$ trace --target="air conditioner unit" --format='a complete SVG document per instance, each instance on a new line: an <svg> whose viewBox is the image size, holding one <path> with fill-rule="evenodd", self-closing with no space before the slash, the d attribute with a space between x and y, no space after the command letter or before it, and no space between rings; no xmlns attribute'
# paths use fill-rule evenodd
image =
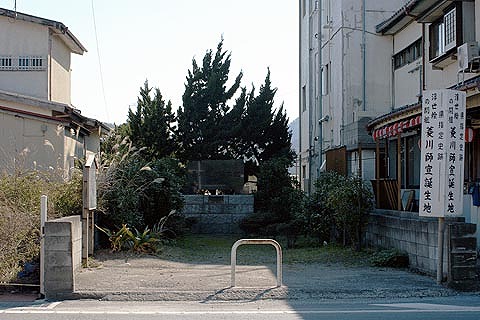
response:
<svg viewBox="0 0 480 320"><path fill-rule="evenodd" d="M479 71L480 64L479 49L477 42L467 42L457 48L458 63L459 71L466 72Z"/></svg>

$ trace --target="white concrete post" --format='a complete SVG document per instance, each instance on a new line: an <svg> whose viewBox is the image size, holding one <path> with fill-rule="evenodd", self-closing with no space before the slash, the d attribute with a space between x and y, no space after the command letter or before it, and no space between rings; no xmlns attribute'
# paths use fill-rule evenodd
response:
<svg viewBox="0 0 480 320"><path fill-rule="evenodd" d="M236 253L237 249L240 245L249 244L269 244L275 247L277 255L277 287L282 287L282 250L280 244L276 241L272 239L240 239L233 244L231 251L231 286L235 288L235 279L236 257Z"/></svg>
<svg viewBox="0 0 480 320"><path fill-rule="evenodd" d="M45 239L45 223L47 220L47 201L48 199L46 195L41 195L41 204L40 227L40 239L41 237L40 244L40 294L45 295Z"/></svg>

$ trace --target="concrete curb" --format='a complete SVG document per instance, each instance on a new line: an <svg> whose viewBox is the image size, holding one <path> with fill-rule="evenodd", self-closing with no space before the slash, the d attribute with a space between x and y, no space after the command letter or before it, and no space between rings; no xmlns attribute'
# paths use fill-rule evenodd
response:
<svg viewBox="0 0 480 320"><path fill-rule="evenodd" d="M330 290L293 289L285 287L279 287L263 289L234 287L222 289L215 291L172 291L159 289L158 291L86 291L76 292L68 296L62 296L61 299L91 299L107 301L198 301L202 302L217 301L247 301L270 300L310 300L308 299L323 300L356 299L363 298L390 298L394 299L416 297L438 297L453 296L458 294L456 291L445 288L432 290L426 288L421 290L398 292L394 290L378 290L374 289L364 290L344 290L340 289Z"/></svg>

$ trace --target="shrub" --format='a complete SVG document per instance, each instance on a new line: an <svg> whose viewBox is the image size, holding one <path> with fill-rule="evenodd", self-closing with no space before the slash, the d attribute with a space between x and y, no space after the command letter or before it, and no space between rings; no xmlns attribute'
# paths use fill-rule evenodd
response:
<svg viewBox="0 0 480 320"><path fill-rule="evenodd" d="M395 249L384 249L386 250L381 250L373 253L370 259L370 263L374 266L385 267L402 268L406 268L409 264L409 260L408 255L406 252Z"/></svg>
<svg viewBox="0 0 480 320"><path fill-rule="evenodd" d="M346 245L348 241L356 250L360 250L363 232L366 224L368 215L372 210L374 206L373 193L367 184L359 177L354 176L345 178L337 185L329 195L327 202L334 211L334 215L337 227L343 230L343 244Z"/></svg>
<svg viewBox="0 0 480 320"><path fill-rule="evenodd" d="M294 246L297 237L303 233L304 228L303 203L305 198L303 192L296 188L294 180L288 175L288 160L278 158L266 162L260 166L260 171L258 177L258 190L255 195L255 213L241 221L240 227L246 234L269 236L279 236L286 237L288 242L289 247Z"/></svg>
<svg viewBox="0 0 480 320"><path fill-rule="evenodd" d="M74 190L81 189L81 175L76 174L71 181L66 182L58 176L33 171L29 172L17 172L12 175L0 176L0 282L8 282L14 280L18 273L27 262L37 259L39 254L40 200L42 194L48 196L48 219L53 219L62 216L81 213L82 204L81 194L76 194Z"/></svg>
<svg viewBox="0 0 480 320"><path fill-rule="evenodd" d="M53 201L53 207L55 212L60 216L81 215L83 210L83 176L81 170L75 169L70 180L63 182L59 184L58 188L54 188L51 196L49 201Z"/></svg>
<svg viewBox="0 0 480 320"><path fill-rule="evenodd" d="M174 216L175 211L171 211L169 215L164 217L151 229L147 226L142 232L133 227L133 231L125 224L118 230L114 232L111 231L107 228L103 228L96 226L98 229L107 235L110 242L112 251L130 250L139 253L158 253L161 249L162 242L168 238L168 230L165 226L165 224L170 217Z"/></svg>
<svg viewBox="0 0 480 320"><path fill-rule="evenodd" d="M117 251L128 250L140 253L156 253L160 251L161 238L159 237L147 227L146 227L142 233L135 228L133 228L133 232L125 223L120 229L114 232L111 231L107 228L96 227L107 235L111 245L111 248L113 252Z"/></svg>
<svg viewBox="0 0 480 320"><path fill-rule="evenodd" d="M358 251L361 247L362 233L367 220L368 213L373 209L373 193L367 184L360 177L345 177L333 172L324 172L320 176L316 183L316 188L314 193L309 199L305 215L308 234L319 239L320 242L327 241L338 241L342 239L343 245L351 244Z"/></svg>
<svg viewBox="0 0 480 320"><path fill-rule="evenodd" d="M333 171L328 171L321 174L315 183L315 191L308 199L306 203L305 217L306 221L306 232L308 236L318 239L318 243L336 241L336 235L335 212L328 200L331 194L335 192L335 188L343 181L344 177Z"/></svg>
<svg viewBox="0 0 480 320"><path fill-rule="evenodd" d="M101 224L111 229L119 229L124 224L142 230L157 223L171 211L181 209L183 205L183 199L180 193L184 180L185 172L176 159L171 158L153 159L148 161L142 157L141 150L135 148L127 138L117 135L109 138L116 141L116 145L110 141L105 145L110 148L106 152L98 179L98 187L99 211L103 213ZM184 219L177 213L174 218L169 219L168 223L176 233L181 232Z"/></svg>

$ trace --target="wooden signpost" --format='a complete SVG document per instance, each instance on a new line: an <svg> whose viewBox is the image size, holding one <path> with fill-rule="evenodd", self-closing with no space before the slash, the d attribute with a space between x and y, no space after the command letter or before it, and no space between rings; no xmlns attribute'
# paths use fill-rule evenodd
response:
<svg viewBox="0 0 480 320"><path fill-rule="evenodd" d="M441 283L443 279L443 253L445 216L458 216L462 214L463 208L464 147L465 143L466 93L460 91L444 89L440 90L423 91L422 112L421 165L420 197L419 202L419 215L427 217L438 217L438 243L437 266L437 282Z"/></svg>
<svg viewBox="0 0 480 320"><path fill-rule="evenodd" d="M96 178L97 162L94 154L92 154L87 156L86 163L83 172L83 202L82 225L82 260L85 266L88 266L88 256L93 255L94 241L94 211L97 207L96 188Z"/></svg>

